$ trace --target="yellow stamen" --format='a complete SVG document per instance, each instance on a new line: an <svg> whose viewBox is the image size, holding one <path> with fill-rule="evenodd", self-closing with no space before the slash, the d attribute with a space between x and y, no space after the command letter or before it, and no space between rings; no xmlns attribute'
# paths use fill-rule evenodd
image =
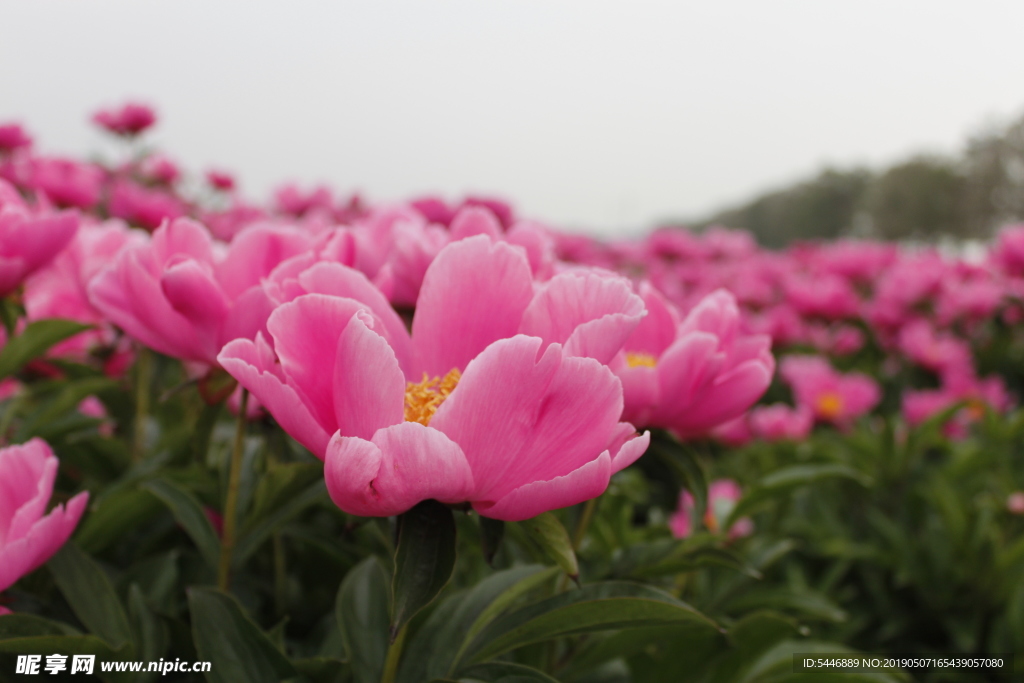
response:
<svg viewBox="0 0 1024 683"><path fill-rule="evenodd" d="M427 426L439 407L455 388L461 378L461 373L458 368L454 368L442 378L436 377L430 378L424 373L423 380L418 383L409 382L406 389L404 407L404 419Z"/></svg>
<svg viewBox="0 0 1024 683"><path fill-rule="evenodd" d="M844 401L842 396L835 392L826 392L818 397L816 401L816 411L818 415L825 419L834 419L842 415L844 407Z"/></svg>
<svg viewBox="0 0 1024 683"><path fill-rule="evenodd" d="M648 367L655 367L657 363L657 359L654 355L643 353L626 352L626 362L629 367L637 367L641 366Z"/></svg>

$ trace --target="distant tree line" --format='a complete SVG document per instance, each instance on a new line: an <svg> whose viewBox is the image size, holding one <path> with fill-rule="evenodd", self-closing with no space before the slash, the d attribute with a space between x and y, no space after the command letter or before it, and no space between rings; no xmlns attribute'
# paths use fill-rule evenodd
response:
<svg viewBox="0 0 1024 683"><path fill-rule="evenodd" d="M865 168L839 169L827 168L811 179L762 195L745 204L724 210L696 223L697 228L715 224L748 229L766 246L783 246L795 240L857 236L897 240L935 240L941 237L985 238L1003 224L1024 220L1024 116L1009 125L988 128L970 137L959 156L920 155L876 172Z"/></svg>

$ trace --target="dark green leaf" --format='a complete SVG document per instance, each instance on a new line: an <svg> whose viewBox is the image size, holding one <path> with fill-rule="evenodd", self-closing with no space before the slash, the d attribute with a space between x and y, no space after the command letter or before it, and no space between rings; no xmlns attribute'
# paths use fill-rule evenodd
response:
<svg viewBox="0 0 1024 683"><path fill-rule="evenodd" d="M301 492L245 530L237 543L233 557L234 566L241 566L283 524L306 509L318 503L328 500L325 481L321 478Z"/></svg>
<svg viewBox="0 0 1024 683"><path fill-rule="evenodd" d="M505 528L505 523L500 520L496 520L481 516L479 519L481 535L481 545L484 558L487 563L492 566L494 558L500 548L504 536Z"/></svg>
<svg viewBox="0 0 1024 683"><path fill-rule="evenodd" d="M188 594L194 642L200 660L212 662L211 671L205 675L209 683L234 683L240 681L251 683L278 683L285 679L297 676L296 670L259 627L250 619L241 606L232 596L212 588L190 588Z"/></svg>
<svg viewBox="0 0 1024 683"><path fill-rule="evenodd" d="M220 541L200 502L188 491L177 484L167 479L156 479L143 484L142 488L150 492L162 501L192 540L210 568L217 568L220 552Z"/></svg>
<svg viewBox="0 0 1024 683"><path fill-rule="evenodd" d="M91 632L104 640L113 649L118 650L132 640L128 619L108 577L90 556L81 551L75 543L69 542L49 560L48 566L59 588L77 617Z"/></svg>
<svg viewBox="0 0 1024 683"><path fill-rule="evenodd" d="M13 613L5 615L0 615L0 640L32 636L49 636L80 635L78 631L70 626L59 622L49 620L35 615L19 613Z"/></svg>
<svg viewBox="0 0 1024 683"><path fill-rule="evenodd" d="M393 641L400 629L422 609L435 599L447 583L453 573L456 556L456 529L453 515L450 509L437 501L429 500L421 503L398 517L398 540L395 557L395 571L393 581L393 598L390 632Z"/></svg>
<svg viewBox="0 0 1024 683"><path fill-rule="evenodd" d="M489 683L559 683L555 679L541 671L521 664L506 662L490 662L469 667L459 674L461 680L467 679Z"/></svg>
<svg viewBox="0 0 1024 683"><path fill-rule="evenodd" d="M870 484L870 479L860 472L844 465L832 464L814 464L812 465L795 465L778 470L766 476L746 493L733 510L723 528L729 529L739 519L748 514L763 502L788 493L794 489L813 483L822 479L839 477L852 479L866 486Z"/></svg>
<svg viewBox="0 0 1024 683"><path fill-rule="evenodd" d="M389 620L388 583L386 574L375 558L369 557L346 574L339 590L336 603L337 620L348 661L353 673L355 683L378 683L382 674L389 643Z"/></svg>
<svg viewBox="0 0 1024 683"><path fill-rule="evenodd" d="M567 574L575 580L579 577L579 569L576 557L569 534L555 515L550 512L546 512L538 516L520 523L528 536L541 547L548 556Z"/></svg>
<svg viewBox="0 0 1024 683"><path fill-rule="evenodd" d="M661 591L643 585L626 582L603 582L582 587L539 602L497 619L481 632L473 644L470 656L471 661L477 662L486 660L522 646L555 638L613 629L690 624L702 624L709 628L717 628L714 622L687 604Z"/></svg>
<svg viewBox="0 0 1024 683"><path fill-rule="evenodd" d="M126 488L106 496L99 500L79 528L75 536L76 542L86 551L92 553L100 552L132 530L137 528L162 510L161 502L149 492L133 488Z"/></svg>
<svg viewBox="0 0 1024 683"><path fill-rule="evenodd" d="M17 372L28 362L41 356L54 345L74 335L91 328L91 326L68 320L52 318L29 323L21 334L10 339L0 350L0 378L4 378Z"/></svg>

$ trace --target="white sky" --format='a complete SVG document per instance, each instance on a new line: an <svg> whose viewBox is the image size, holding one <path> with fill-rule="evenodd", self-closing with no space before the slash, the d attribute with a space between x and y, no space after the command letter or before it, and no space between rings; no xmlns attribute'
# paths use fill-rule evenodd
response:
<svg viewBox="0 0 1024 683"><path fill-rule="evenodd" d="M163 116L155 140L192 169L216 165L238 172L247 194L261 196L281 180L327 181L340 190L359 189L372 199L388 201L436 190L452 198L468 191L505 196L527 215L608 234L668 217L696 215L817 170L823 163L883 163L918 150L955 151L966 134L988 120L1005 120L1024 111L1024 1L782 0L611 3L592 0L445 0L386 2L152 0L140 1L0 0L0 121L22 120L48 151L84 154L99 148L100 136L85 120L95 108L131 97L153 102Z"/></svg>

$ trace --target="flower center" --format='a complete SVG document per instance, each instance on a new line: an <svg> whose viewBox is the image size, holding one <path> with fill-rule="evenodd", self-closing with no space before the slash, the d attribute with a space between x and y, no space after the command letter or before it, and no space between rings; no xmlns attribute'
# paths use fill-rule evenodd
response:
<svg viewBox="0 0 1024 683"><path fill-rule="evenodd" d="M838 417L842 414L844 406L844 401L842 396L835 392L826 392L818 397L816 403L816 412L822 417L826 419L834 419Z"/></svg>
<svg viewBox="0 0 1024 683"><path fill-rule="evenodd" d="M442 378L438 377L430 378L424 373L422 382L417 383L409 382L406 389L404 407L404 419L427 426L439 407L455 388L461 378L461 373L458 368L454 368Z"/></svg>
<svg viewBox="0 0 1024 683"><path fill-rule="evenodd" d="M657 359L654 355L643 353L626 352L626 362L629 367L637 367L641 366L648 367L655 367L657 363Z"/></svg>

